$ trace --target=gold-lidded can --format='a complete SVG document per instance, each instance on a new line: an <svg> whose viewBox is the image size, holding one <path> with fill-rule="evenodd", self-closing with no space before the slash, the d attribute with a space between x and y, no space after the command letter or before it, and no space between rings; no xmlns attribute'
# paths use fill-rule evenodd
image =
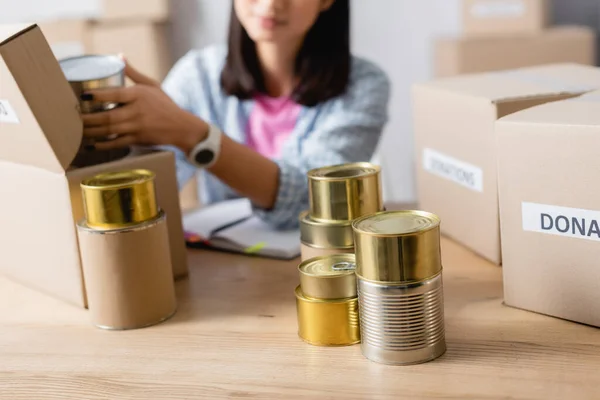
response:
<svg viewBox="0 0 600 400"><path fill-rule="evenodd" d="M308 298L326 300L330 300L350 298L355 298L357 294L355 268L356 270L355 258L353 254L336 254L336 255L313 258L301 263L298 268L300 276L300 285L303 295Z"/></svg>
<svg viewBox="0 0 600 400"><path fill-rule="evenodd" d="M357 274L367 280L383 282L395 282L402 283L420 281L433 276L440 272L442 268L440 242L440 221L437 216L429 212L407 210L409 211L396 211L382 212L359 218L353 222L354 235L357 266Z"/></svg>
<svg viewBox="0 0 600 400"><path fill-rule="evenodd" d="M305 211L299 216L300 227L301 255L303 261L312 258L342 253L354 253L354 241L351 221L341 221L323 222L312 219L309 211Z"/></svg>
<svg viewBox="0 0 600 400"><path fill-rule="evenodd" d="M440 239L440 220L436 215L427 212L410 210L381 212L359 218L353 222L357 268L356 272L361 326L361 349L364 356L375 362L398 365L414 364L432 361L446 352L445 336L442 269Z"/></svg>
<svg viewBox="0 0 600 400"><path fill-rule="evenodd" d="M320 346L349 346L360 342L360 334L358 308L358 301L356 297L345 299L327 300L308 298L303 294L300 285L295 290L297 308L298 328L298 334L300 338L311 345Z"/></svg>
<svg viewBox="0 0 600 400"><path fill-rule="evenodd" d="M81 184L87 226L97 229L111 229L127 227L156 218L160 214L155 191L155 174L151 171L142 169L123 171L100 174L85 180Z"/></svg>
<svg viewBox="0 0 600 400"><path fill-rule="evenodd" d="M381 167L365 162L336 165L313 169L308 172L310 215L312 219L323 222L334 221L351 221L361 216L383 211L383 200L380 179Z"/></svg>

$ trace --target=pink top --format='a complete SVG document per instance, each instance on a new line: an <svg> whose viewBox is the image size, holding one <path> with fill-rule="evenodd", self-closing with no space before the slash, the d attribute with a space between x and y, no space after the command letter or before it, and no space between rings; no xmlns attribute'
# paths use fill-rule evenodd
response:
<svg viewBox="0 0 600 400"><path fill-rule="evenodd" d="M301 106L297 104L289 97L285 97L275 98L260 94L254 97L255 102L249 118L247 129L247 145L264 156L272 159L277 158L280 154L282 146L293 130L301 110Z"/></svg>

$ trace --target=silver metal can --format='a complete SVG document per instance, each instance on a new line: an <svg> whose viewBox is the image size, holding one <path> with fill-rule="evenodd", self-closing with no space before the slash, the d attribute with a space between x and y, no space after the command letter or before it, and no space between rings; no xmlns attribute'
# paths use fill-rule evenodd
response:
<svg viewBox="0 0 600 400"><path fill-rule="evenodd" d="M73 91L79 100L80 107L82 114L96 113L113 109L121 105L113 102L101 102L90 100L82 100L81 95L89 90L101 89L125 86L125 63L121 58L111 55L84 55L75 57L66 58L59 61L62 70ZM130 152L129 148L100 151L93 147L96 142L113 140L118 137L118 133L102 138L93 140L88 138L83 138L79 151L71 166L80 168L117 160L126 157Z"/></svg>
<svg viewBox="0 0 600 400"><path fill-rule="evenodd" d="M403 365L422 363L433 360L446 352L445 336L442 267L441 262L439 220L435 215L420 211L391 211L374 214L357 219L353 223L355 238L357 286L361 329L361 349L364 356L373 361L386 364Z"/></svg>

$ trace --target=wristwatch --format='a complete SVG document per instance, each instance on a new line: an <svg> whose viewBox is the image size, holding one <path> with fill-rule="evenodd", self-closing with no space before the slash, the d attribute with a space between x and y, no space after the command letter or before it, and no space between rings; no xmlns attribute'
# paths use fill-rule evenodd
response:
<svg viewBox="0 0 600 400"><path fill-rule="evenodd" d="M188 156L189 162L199 168L209 168L217 161L220 150L221 144L222 131L216 126L210 123L207 137L196 145L191 151Z"/></svg>

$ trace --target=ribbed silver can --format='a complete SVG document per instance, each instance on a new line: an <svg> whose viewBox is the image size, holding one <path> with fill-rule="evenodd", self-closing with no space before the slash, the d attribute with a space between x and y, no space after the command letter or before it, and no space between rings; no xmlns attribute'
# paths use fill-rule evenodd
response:
<svg viewBox="0 0 600 400"><path fill-rule="evenodd" d="M441 356L446 352L444 313L443 283L439 233L439 219L435 215L420 211L389 211L363 217L352 222L355 236L357 288L358 295L362 354L369 359L382 364L407 365L428 362Z"/></svg>

